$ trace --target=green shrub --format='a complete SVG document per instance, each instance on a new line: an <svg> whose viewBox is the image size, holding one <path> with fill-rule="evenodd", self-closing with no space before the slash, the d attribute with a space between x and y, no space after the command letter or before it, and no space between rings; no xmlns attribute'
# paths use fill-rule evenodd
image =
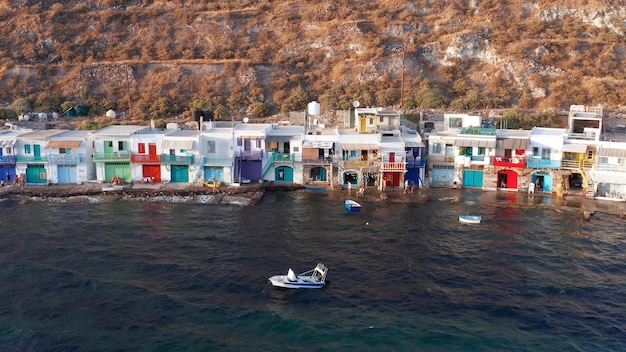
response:
<svg viewBox="0 0 626 352"><path fill-rule="evenodd" d="M254 118L259 118L266 117L269 115L270 111L270 106L267 104L259 102L255 103L250 106L250 115Z"/></svg>
<svg viewBox="0 0 626 352"><path fill-rule="evenodd" d="M15 100L11 106L12 109L18 114L22 112L31 112L33 109L33 105L31 100L27 98L21 98L16 100Z"/></svg>
<svg viewBox="0 0 626 352"><path fill-rule="evenodd" d="M16 120L18 115L14 109L10 108L3 108L5 109L0 109L0 119L5 120Z"/></svg>

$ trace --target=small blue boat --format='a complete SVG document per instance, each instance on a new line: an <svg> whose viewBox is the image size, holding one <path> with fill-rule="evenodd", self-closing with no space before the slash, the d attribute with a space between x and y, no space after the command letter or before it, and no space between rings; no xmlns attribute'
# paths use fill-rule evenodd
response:
<svg viewBox="0 0 626 352"><path fill-rule="evenodd" d="M352 212L360 212L362 207L361 206L358 202L351 200L346 200L345 203L345 207L347 211Z"/></svg>
<svg viewBox="0 0 626 352"><path fill-rule="evenodd" d="M461 215L459 216L459 220L462 224L463 223L477 224L481 222L481 216L471 215Z"/></svg>

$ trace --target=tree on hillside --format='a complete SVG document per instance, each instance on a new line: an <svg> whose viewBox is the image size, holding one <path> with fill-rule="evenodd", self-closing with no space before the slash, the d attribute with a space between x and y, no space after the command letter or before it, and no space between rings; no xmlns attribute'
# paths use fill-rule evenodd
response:
<svg viewBox="0 0 626 352"><path fill-rule="evenodd" d="M440 90L436 89L427 88L423 88L416 92L414 98L417 103L417 107L421 109L444 109L448 106L448 102L444 95Z"/></svg>
<svg viewBox="0 0 626 352"><path fill-rule="evenodd" d="M26 98L22 98L15 100L11 106L16 113L19 114L22 112L31 112L33 108L32 107L32 103L30 99Z"/></svg>
<svg viewBox="0 0 626 352"><path fill-rule="evenodd" d="M306 108L308 101L307 95L305 91L302 86L298 86L290 91L289 95L283 102L281 108L281 112L285 112L303 110Z"/></svg>

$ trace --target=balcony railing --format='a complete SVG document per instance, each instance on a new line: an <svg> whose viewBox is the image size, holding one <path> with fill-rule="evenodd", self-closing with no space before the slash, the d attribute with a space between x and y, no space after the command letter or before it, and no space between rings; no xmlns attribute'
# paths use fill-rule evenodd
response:
<svg viewBox="0 0 626 352"><path fill-rule="evenodd" d="M262 160L263 158L263 151L247 151L241 150L240 155L242 160Z"/></svg>
<svg viewBox="0 0 626 352"><path fill-rule="evenodd" d="M526 157L524 156L514 156L510 157L502 156L495 156L494 159L493 165L496 166L501 166L519 168L525 168L526 166Z"/></svg>
<svg viewBox="0 0 626 352"><path fill-rule="evenodd" d="M560 169L561 167L561 160L555 160L543 159L536 157L531 157L527 159L527 167L530 168L539 168L556 169Z"/></svg>
<svg viewBox="0 0 626 352"><path fill-rule="evenodd" d="M490 158L489 156L481 155L459 155L454 158L454 163L458 165L463 165L467 166L472 165L488 165L490 162Z"/></svg>
<svg viewBox="0 0 626 352"><path fill-rule="evenodd" d="M567 134L567 138L571 140L596 140L597 134L594 132L590 133L569 133Z"/></svg>
<svg viewBox="0 0 626 352"><path fill-rule="evenodd" d="M398 130L400 127L399 121L397 120L395 121L397 121L394 125L382 124L376 125L376 128L380 131L389 131Z"/></svg>
<svg viewBox="0 0 626 352"><path fill-rule="evenodd" d="M192 165L194 162L194 156L192 155L187 155L183 156L166 154L162 154L161 157L161 163L171 165L169 164L182 165Z"/></svg>
<svg viewBox="0 0 626 352"><path fill-rule="evenodd" d="M561 167L565 169L569 169L578 170L582 168L584 163L581 161L577 160L573 160L563 159L561 162Z"/></svg>
<svg viewBox="0 0 626 352"><path fill-rule="evenodd" d="M433 162L453 164L455 160L455 156L453 155L444 155L436 154L432 154L428 156L429 161Z"/></svg>
<svg viewBox="0 0 626 352"><path fill-rule="evenodd" d="M18 155L17 158L17 162L48 162L48 156L38 156L22 155Z"/></svg>
<svg viewBox="0 0 626 352"><path fill-rule="evenodd" d="M494 128L488 128L468 127L463 127L459 128L459 134L472 135L480 135L495 136L496 134L496 129Z"/></svg>
<svg viewBox="0 0 626 352"><path fill-rule="evenodd" d="M229 167L233 165L233 159L230 157L221 157L203 156L202 161L202 166L216 166Z"/></svg>
<svg viewBox="0 0 626 352"><path fill-rule="evenodd" d="M272 161L275 162L289 162L294 161L292 155L288 153L281 153L273 152L272 155Z"/></svg>
<svg viewBox="0 0 626 352"><path fill-rule="evenodd" d="M422 168L426 167L425 166L425 159L409 160L411 159L408 159L406 165L407 169Z"/></svg>
<svg viewBox="0 0 626 352"><path fill-rule="evenodd" d="M93 156L93 160L96 162L119 161L129 161L131 160L131 156L130 152L126 151L120 151L122 152L102 153L94 153Z"/></svg>
<svg viewBox="0 0 626 352"><path fill-rule="evenodd" d="M153 164L157 163L161 164L161 155L147 154L132 154L131 157L131 161L134 163L142 164L149 163Z"/></svg>
<svg viewBox="0 0 626 352"><path fill-rule="evenodd" d="M48 157L49 163L53 164L72 165L83 163L87 160L84 154L59 154L57 155L49 155Z"/></svg>
<svg viewBox="0 0 626 352"><path fill-rule="evenodd" d="M15 155L4 155L0 156L0 163L15 163L17 159Z"/></svg>
<svg viewBox="0 0 626 352"><path fill-rule="evenodd" d="M598 171L609 171L622 172L626 172L626 165L614 164L597 164L596 169Z"/></svg>
<svg viewBox="0 0 626 352"><path fill-rule="evenodd" d="M344 161L344 167L347 168L366 168L375 167L378 163L374 161Z"/></svg>
<svg viewBox="0 0 626 352"><path fill-rule="evenodd" d="M325 165L332 164L333 162L333 158L331 157L321 157L318 159L304 159L302 160L302 164L309 165Z"/></svg>
<svg viewBox="0 0 626 352"><path fill-rule="evenodd" d="M406 171L406 163L402 162L381 162L380 167L381 171Z"/></svg>

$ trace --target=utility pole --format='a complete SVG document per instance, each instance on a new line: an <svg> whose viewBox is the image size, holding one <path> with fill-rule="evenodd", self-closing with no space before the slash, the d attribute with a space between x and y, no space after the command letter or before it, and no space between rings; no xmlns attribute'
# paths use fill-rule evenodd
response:
<svg viewBox="0 0 626 352"><path fill-rule="evenodd" d="M400 109L403 109L404 107L404 82L405 62L405 52L403 49L402 54L402 60L401 79L401 96Z"/></svg>
<svg viewBox="0 0 626 352"><path fill-rule="evenodd" d="M132 117L131 116L132 101L131 94L131 83L132 73L132 69L130 66L127 71L127 79L128 99L128 118Z"/></svg>

